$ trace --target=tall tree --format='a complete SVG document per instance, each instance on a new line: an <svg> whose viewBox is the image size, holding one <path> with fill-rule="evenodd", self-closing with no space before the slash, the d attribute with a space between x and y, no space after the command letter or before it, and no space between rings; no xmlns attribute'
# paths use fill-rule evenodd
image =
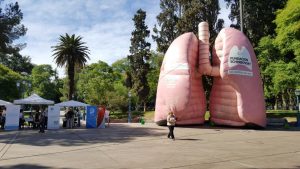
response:
<svg viewBox="0 0 300 169"><path fill-rule="evenodd" d="M156 18L157 18L158 25L160 28L160 31L155 24L155 26L153 30L156 35L152 35L153 40L156 41L157 45L157 50L164 53L166 52L169 46L172 42L179 34L178 30L176 26L177 23L180 15L179 8L178 0L161 0L160 5L160 7L162 11Z"/></svg>
<svg viewBox="0 0 300 169"><path fill-rule="evenodd" d="M85 64L89 58L89 50L87 46L85 46L86 42L82 42L82 37L78 36L76 38L75 34L74 34L70 36L66 33L65 37L61 35L59 39L59 43L55 46L52 47L53 49L54 54L53 54L56 64L61 67L64 66L66 67L69 81L69 86L68 99L71 100L73 99L74 89L75 84L74 82L75 70L75 66L77 66L81 68L85 66Z"/></svg>
<svg viewBox="0 0 300 169"><path fill-rule="evenodd" d="M25 44L14 44L13 42L26 34L27 29L25 27L21 22L23 18L23 14L17 2L13 3L6 4L4 9L1 8L2 4L3 4L4 0L0 0L0 56L0 64L2 64L17 72L25 72L30 74L33 66L29 57L24 57L18 52L26 46Z"/></svg>
<svg viewBox="0 0 300 169"><path fill-rule="evenodd" d="M260 39L264 36L270 35L274 35L276 26L274 22L273 22L276 16L275 12L279 9L283 8L287 0L279 0L273 1L275 0L252 1L243 0L243 23L244 33L247 35L254 47L258 45ZM229 19L233 22L232 27L240 28L239 0L225 0L227 3L227 7L230 7L231 11L230 16L229 14Z"/></svg>
<svg viewBox="0 0 300 169"><path fill-rule="evenodd" d="M20 8L19 7L18 2L7 4L4 10L1 8L1 4L2 4L4 0L0 0L0 40L1 38L0 45L0 52L7 53L12 53L16 48L17 47L12 45L13 41L17 39L21 36L25 35L25 34L27 30L23 24L21 24L21 20L23 19L23 13L22 13Z"/></svg>
<svg viewBox="0 0 300 169"><path fill-rule="evenodd" d="M149 71L149 65L148 61L150 56L150 48L151 44L145 40L147 39L145 38L149 37L150 32L147 27L145 23L146 16L146 12L141 9L139 9L136 14L135 14L133 19L135 27L135 29L132 33L131 43L130 50L130 55L128 55L130 69L130 73L132 80L132 88L135 93L137 93L139 100L143 103L144 107L144 113L146 110L146 103L149 92L149 88L147 79L147 75Z"/></svg>
<svg viewBox="0 0 300 169"><path fill-rule="evenodd" d="M222 19L217 19L220 9L218 0L208 0L204 1L200 0L161 0L160 6L162 11L157 17L158 26L160 27L160 31L156 26L153 30L156 35L152 36L154 40L157 44L157 50L160 52L165 53L172 42L175 38L182 34L186 32L194 32L196 35L198 32L198 24L203 21L207 21L209 24L211 37L211 41L214 39L223 26L224 22Z"/></svg>

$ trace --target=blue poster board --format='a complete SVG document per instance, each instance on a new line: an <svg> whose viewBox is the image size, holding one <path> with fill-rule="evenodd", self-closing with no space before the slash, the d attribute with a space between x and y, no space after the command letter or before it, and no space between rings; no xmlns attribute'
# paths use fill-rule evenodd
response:
<svg viewBox="0 0 300 169"><path fill-rule="evenodd" d="M87 106L87 115L86 124L86 128L97 128L97 110L98 110L96 106Z"/></svg>

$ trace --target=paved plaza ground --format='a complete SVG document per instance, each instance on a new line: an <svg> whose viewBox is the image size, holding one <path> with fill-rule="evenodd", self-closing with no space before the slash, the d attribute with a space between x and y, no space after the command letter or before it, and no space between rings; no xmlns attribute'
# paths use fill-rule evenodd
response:
<svg viewBox="0 0 300 169"><path fill-rule="evenodd" d="M113 123L109 128L103 129L71 129L49 130L44 134L40 134L36 130L6 131L0 131L0 168L8 169L13 168L29 168L27 169L40 168L44 169L53 168L63 169L70 168L80 168L84 169L91 168L103 168L107 169L114 168L126 169L135 168L135 169L146 168L158 169L163 168L191 168L196 169L203 168L207 169L212 168L222 168L226 169L235 168L300 168L300 128L285 129L275 129L257 130L200 126L184 127L176 127L175 132L176 140L174 141L167 138L168 129L165 127L160 127L152 123L147 123L143 125L136 123L129 124L125 123Z"/></svg>

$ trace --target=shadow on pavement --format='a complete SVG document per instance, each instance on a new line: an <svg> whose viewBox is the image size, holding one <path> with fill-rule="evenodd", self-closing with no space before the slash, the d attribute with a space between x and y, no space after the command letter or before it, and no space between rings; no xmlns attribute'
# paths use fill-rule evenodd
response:
<svg viewBox="0 0 300 169"><path fill-rule="evenodd" d="M296 127L294 124L290 124L288 127L280 126L268 126L265 128L255 128L246 126L244 127L224 126L226 125L215 125L211 126L208 121L203 124L201 125L193 125L181 126L177 126L175 127L182 128L188 128L201 129L205 129L220 130L250 130L267 131L285 131L290 132L295 131L299 132L300 131L300 127Z"/></svg>
<svg viewBox="0 0 300 169"><path fill-rule="evenodd" d="M183 138L179 139L175 139L177 140L190 141L201 141L203 139L199 139L187 138Z"/></svg>
<svg viewBox="0 0 300 169"><path fill-rule="evenodd" d="M22 169L49 169L54 167L42 166L42 165L26 164L18 164L16 165L7 166L3 167L0 167L0 169L17 169L15 168ZM67 169L67 168L57 168L60 169ZM71 169L69 167L68 169Z"/></svg>
<svg viewBox="0 0 300 169"><path fill-rule="evenodd" d="M101 129L66 129L52 130L48 130L44 133L40 133L36 130L27 130L4 132L0 132L0 143L8 144L9 143L36 146L61 145L59 146L74 146L91 145L94 143L124 143L132 141L138 139L145 140L154 139L152 137L165 135L167 131L163 128L154 128L150 126L134 126L123 124L111 124L109 128Z"/></svg>

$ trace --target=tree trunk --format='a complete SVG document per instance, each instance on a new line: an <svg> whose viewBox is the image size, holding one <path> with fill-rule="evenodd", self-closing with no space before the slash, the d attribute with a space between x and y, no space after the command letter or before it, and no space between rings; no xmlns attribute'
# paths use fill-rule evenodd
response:
<svg viewBox="0 0 300 169"><path fill-rule="evenodd" d="M146 102L144 100L144 114L146 111Z"/></svg>
<svg viewBox="0 0 300 169"><path fill-rule="evenodd" d="M278 96L275 96L275 99L274 110L277 110L278 108Z"/></svg>
<svg viewBox="0 0 300 169"><path fill-rule="evenodd" d="M282 98L283 108L284 110L288 110L288 103L286 95L286 93L284 90L282 93Z"/></svg>
<svg viewBox="0 0 300 169"><path fill-rule="evenodd" d="M69 92L68 99L71 100L73 99L74 89L74 64L69 63L68 68L69 88Z"/></svg>
<svg viewBox="0 0 300 169"><path fill-rule="evenodd" d="M294 106L293 102L294 104L293 97L292 90L287 90L288 97L288 101L289 105L287 106L289 106L289 110L293 110L293 104Z"/></svg>

